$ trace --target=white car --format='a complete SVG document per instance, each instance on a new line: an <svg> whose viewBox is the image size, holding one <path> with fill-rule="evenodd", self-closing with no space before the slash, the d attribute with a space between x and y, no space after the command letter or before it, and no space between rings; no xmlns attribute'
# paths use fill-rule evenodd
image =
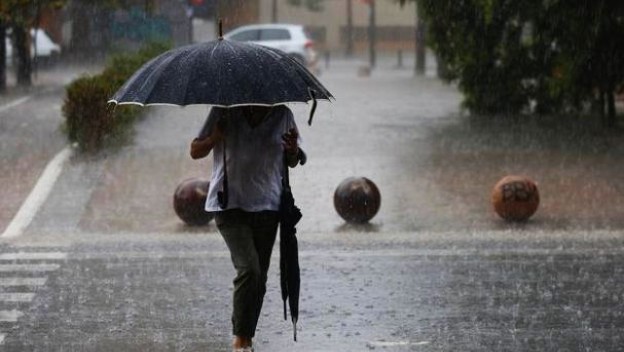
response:
<svg viewBox="0 0 624 352"><path fill-rule="evenodd" d="M315 69L317 62L317 54L314 48L314 41L310 39L302 25L286 24L256 24L239 27L223 35L225 39L237 41L250 42L282 50L308 67L308 68Z"/></svg>
<svg viewBox="0 0 624 352"><path fill-rule="evenodd" d="M34 58L36 52L37 57L45 61L49 61L53 60L59 56L61 52L61 47L57 44L53 42L44 30L37 30L33 28L30 32L32 40L31 51L31 58ZM7 37L5 41L7 63L11 63L13 55L13 46L10 39Z"/></svg>

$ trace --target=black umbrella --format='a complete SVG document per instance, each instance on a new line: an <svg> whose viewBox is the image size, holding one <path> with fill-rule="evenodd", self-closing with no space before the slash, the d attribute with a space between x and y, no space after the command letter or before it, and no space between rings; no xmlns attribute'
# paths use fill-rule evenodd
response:
<svg viewBox="0 0 624 352"><path fill-rule="evenodd" d="M281 292L284 305L284 319L287 319L287 312L286 301L288 301L291 315L291 319L293 323L294 339L296 342L296 325L298 320L299 310L300 276L300 271L298 257L298 245L295 225L298 223L302 216L300 209L294 204L294 200L289 183L288 166L285 162L285 169L283 179L283 187L279 212L280 218L280 274Z"/></svg>
<svg viewBox="0 0 624 352"><path fill-rule="evenodd" d="M280 50L254 44L221 39L213 41L185 46L162 53L144 65L115 93L110 102L122 104L155 105L159 104L183 106L197 104L227 107L243 105L261 105L270 106L294 102L304 102L333 99L331 93L299 62Z"/></svg>

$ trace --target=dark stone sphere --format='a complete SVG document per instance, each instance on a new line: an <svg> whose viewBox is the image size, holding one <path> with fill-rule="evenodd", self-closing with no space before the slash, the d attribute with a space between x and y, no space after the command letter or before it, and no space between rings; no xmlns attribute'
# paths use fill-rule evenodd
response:
<svg viewBox="0 0 624 352"><path fill-rule="evenodd" d="M349 177L341 182L336 189L334 195L334 206L339 215L346 221L350 223L365 223L374 217L380 208L381 196L378 188L372 181L364 177Z"/></svg>
<svg viewBox="0 0 624 352"><path fill-rule="evenodd" d="M494 187L492 194L492 203L495 211L499 216L508 221L525 221L535 213L539 205L540 198L537 186L535 182L527 177L514 175L508 175L501 179Z"/></svg>
<svg viewBox="0 0 624 352"><path fill-rule="evenodd" d="M174 209L177 215L187 224L197 226L204 225L211 221L214 215L204 210L209 187L209 181L197 178L191 178L186 180L185 180L178 185L174 193L173 202Z"/></svg>

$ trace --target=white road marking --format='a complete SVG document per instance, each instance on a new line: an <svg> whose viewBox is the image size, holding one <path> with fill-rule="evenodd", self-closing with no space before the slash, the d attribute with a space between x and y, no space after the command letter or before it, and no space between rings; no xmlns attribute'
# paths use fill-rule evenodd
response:
<svg viewBox="0 0 624 352"><path fill-rule="evenodd" d="M2 345L4 343L5 337L7 335L3 334L0 334L0 345Z"/></svg>
<svg viewBox="0 0 624 352"><path fill-rule="evenodd" d="M17 252L13 253L6 253L0 254L0 260L63 260L67 258L67 253L57 252Z"/></svg>
<svg viewBox="0 0 624 352"><path fill-rule="evenodd" d="M368 345L375 347L387 347L408 346L418 346L427 345L431 342L427 341L414 342L406 341L371 341L373 342L368 342Z"/></svg>
<svg viewBox="0 0 624 352"><path fill-rule="evenodd" d="M67 147L61 151L49 162L34 188L32 190L11 222L0 237L3 238L13 238L21 235L34 218L39 209L43 204L49 195L56 181L60 175L65 163L70 157L72 153L71 148Z"/></svg>
<svg viewBox="0 0 624 352"><path fill-rule="evenodd" d="M0 322L9 322L13 323L19 321L17 320L25 314L18 310L3 310L1 311L0 312Z"/></svg>
<svg viewBox="0 0 624 352"><path fill-rule="evenodd" d="M24 271L27 272L41 272L54 271L59 269L61 265L55 264L0 264L0 272Z"/></svg>
<svg viewBox="0 0 624 352"><path fill-rule="evenodd" d="M23 286L42 286L46 284L47 278L36 278L14 277L6 277L4 278L0 278L0 287Z"/></svg>
<svg viewBox="0 0 624 352"><path fill-rule="evenodd" d="M0 302L10 302L27 303L31 302L34 298L35 297L35 293L0 293Z"/></svg>
<svg viewBox="0 0 624 352"><path fill-rule="evenodd" d="M341 250L329 250L325 251L309 250L299 250L299 258L359 258L382 257L421 257L425 260L429 257L474 257L527 255L532 256L552 256L572 254L579 255L616 255L624 253L624 248L613 247L608 249L598 248L543 249L539 248L515 249L490 249L486 250L474 249L413 249L409 248L401 249ZM227 250L223 251L217 250L197 250L195 251L119 251L85 252L72 254L72 258L77 260L122 258L141 259L157 259L178 258L182 259L205 258L229 258L230 254ZM506 260L525 260L514 257ZM278 255L278 251L274 251L274 256Z"/></svg>
<svg viewBox="0 0 624 352"><path fill-rule="evenodd" d="M2 106L0 106L0 113L7 110L12 108L23 103L27 101L31 98L31 96L27 96L15 100L6 104Z"/></svg>
<svg viewBox="0 0 624 352"><path fill-rule="evenodd" d="M132 259L161 259L178 258L182 259L203 258L210 258L214 257L219 258L230 258L230 253L226 251L191 251L179 252L171 251L173 252L159 251L127 251L125 252L100 252L78 253L74 254L73 258L80 260L99 259L113 259L117 258Z"/></svg>

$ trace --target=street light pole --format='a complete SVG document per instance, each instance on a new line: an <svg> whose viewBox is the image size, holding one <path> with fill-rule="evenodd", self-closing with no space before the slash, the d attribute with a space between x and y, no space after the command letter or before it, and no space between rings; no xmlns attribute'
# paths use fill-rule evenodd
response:
<svg viewBox="0 0 624 352"><path fill-rule="evenodd" d="M346 0L347 8L347 12L346 41L346 53L345 53L347 57L353 57L353 7L352 0Z"/></svg>
<svg viewBox="0 0 624 352"><path fill-rule="evenodd" d="M272 21L273 23L277 23L278 13L278 0L272 0Z"/></svg>
<svg viewBox="0 0 624 352"><path fill-rule="evenodd" d="M426 28L422 16L420 2L418 0L415 4L416 12L416 27L415 48L416 52L415 59L415 75L425 75L426 59Z"/></svg>
<svg viewBox="0 0 624 352"><path fill-rule="evenodd" d="M369 8L369 28L368 32L369 36L369 63L371 69L375 67L376 63L376 52L375 48L376 44L376 19L375 0L368 0Z"/></svg>

